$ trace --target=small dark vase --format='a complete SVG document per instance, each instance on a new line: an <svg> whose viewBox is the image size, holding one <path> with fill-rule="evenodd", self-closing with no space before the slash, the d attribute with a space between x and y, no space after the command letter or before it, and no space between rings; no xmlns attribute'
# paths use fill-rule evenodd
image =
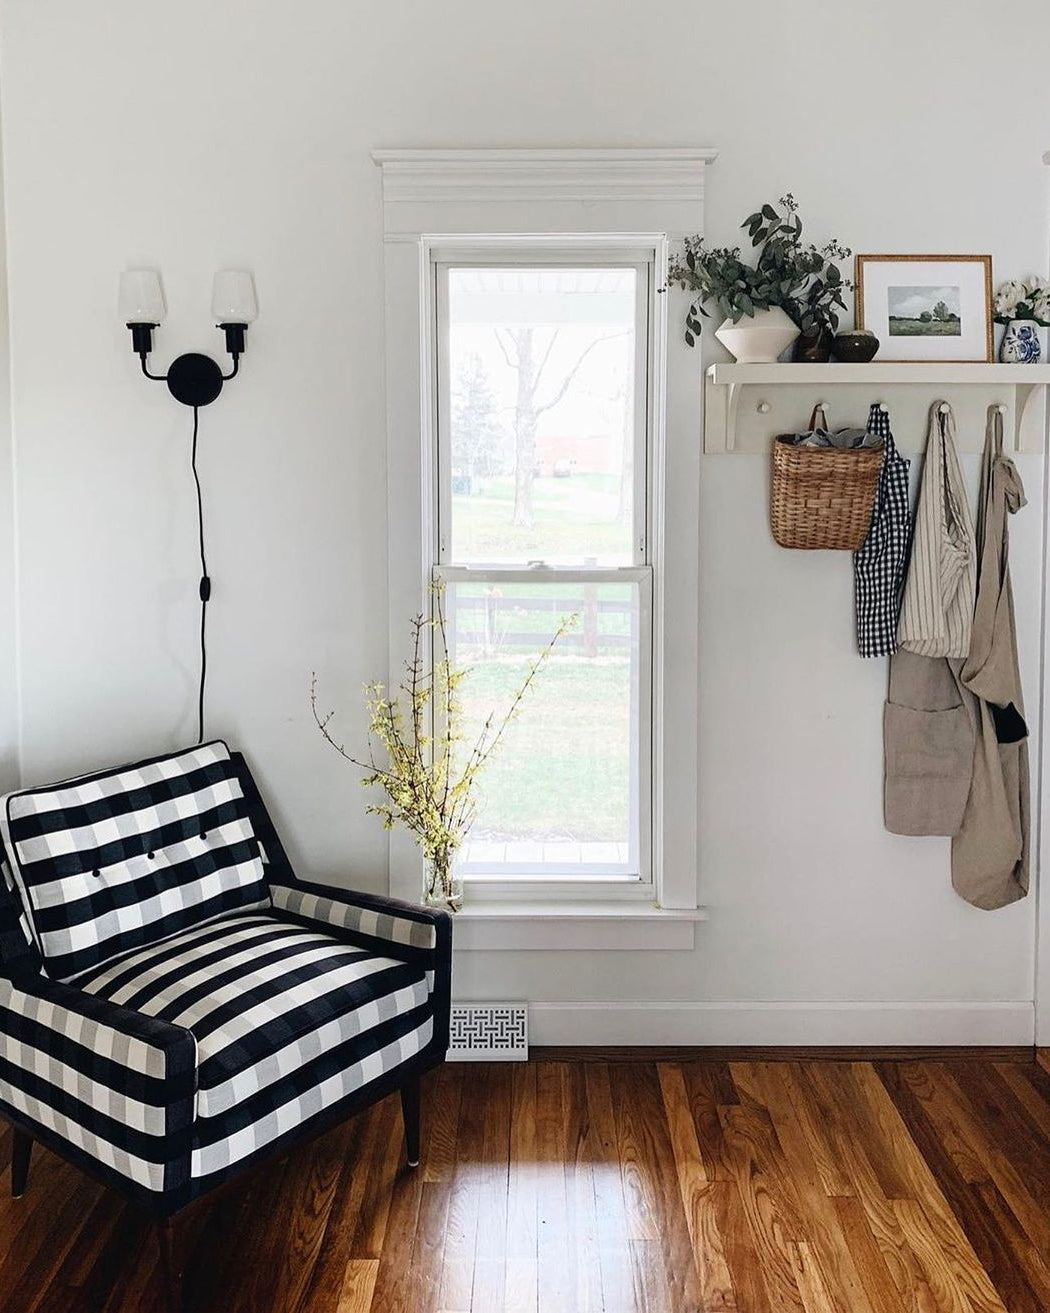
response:
<svg viewBox="0 0 1050 1313"><path fill-rule="evenodd" d="M866 363L873 359L879 348L879 340L872 332L858 331L840 333L833 339L832 348L835 359L843 363Z"/></svg>
<svg viewBox="0 0 1050 1313"><path fill-rule="evenodd" d="M832 335L824 329L812 334L803 334L795 341L793 356L794 361L800 363L824 363L830 360L831 353Z"/></svg>

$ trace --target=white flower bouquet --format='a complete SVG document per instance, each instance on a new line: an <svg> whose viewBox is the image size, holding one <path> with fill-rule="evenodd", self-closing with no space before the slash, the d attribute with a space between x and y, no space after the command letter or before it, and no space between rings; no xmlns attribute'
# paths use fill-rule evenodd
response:
<svg viewBox="0 0 1050 1313"><path fill-rule="evenodd" d="M1050 327L1050 285L1045 278L1034 276L1025 281L1008 281L1002 284L996 293L994 303L994 318L997 323L1008 324L1017 320L1031 320L1043 327Z"/></svg>

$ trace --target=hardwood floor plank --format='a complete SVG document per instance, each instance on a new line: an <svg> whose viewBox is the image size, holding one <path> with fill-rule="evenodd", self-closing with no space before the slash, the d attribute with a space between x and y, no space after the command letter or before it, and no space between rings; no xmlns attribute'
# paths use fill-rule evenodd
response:
<svg viewBox="0 0 1050 1313"><path fill-rule="evenodd" d="M824 1275L809 1245L804 1241L798 1241L790 1246L796 1284L802 1298L806 1313L833 1313L839 1303L831 1296L825 1283Z"/></svg>
<svg viewBox="0 0 1050 1313"><path fill-rule="evenodd" d="M598 1155L590 1124L585 1073L582 1066L567 1066L566 1114L564 1146L567 1208L573 1255L575 1306L586 1313L602 1313L603 1301L599 1251L597 1214L592 1163Z"/></svg>
<svg viewBox="0 0 1050 1313"><path fill-rule="evenodd" d="M385 1128L394 1115L391 1100L370 1108L348 1122L342 1165L329 1209L322 1244L315 1263L309 1287L302 1301L299 1313L326 1313L336 1306L341 1296L367 1178L366 1165L370 1163L377 1137L387 1134Z"/></svg>
<svg viewBox="0 0 1050 1313"><path fill-rule="evenodd" d="M279 1189L268 1200L269 1213L265 1239L256 1246L250 1281L241 1283L239 1308L258 1309L268 1299L278 1308L299 1309L311 1284L337 1187L346 1159L349 1127L343 1126L320 1138L300 1153L289 1156L287 1169Z"/></svg>
<svg viewBox="0 0 1050 1313"><path fill-rule="evenodd" d="M512 1076L507 1214L507 1248L505 1264L505 1313L535 1313L538 1303L537 1176L537 1085L535 1064L514 1064Z"/></svg>
<svg viewBox="0 0 1050 1313"><path fill-rule="evenodd" d="M412 1269L412 1287L415 1291L416 1304L413 1313L436 1313L440 1306L442 1269L448 1216L452 1190L451 1183L422 1181L418 1216L411 1259Z"/></svg>
<svg viewBox="0 0 1050 1313"><path fill-rule="evenodd" d="M451 1313L469 1313L471 1306L478 1219L478 1165L482 1160L484 1144L484 1108L490 1086L490 1069L480 1064L470 1064L463 1067L463 1095L460 1111L456 1158L449 1205L445 1246L442 1258L440 1308Z"/></svg>
<svg viewBox="0 0 1050 1313"><path fill-rule="evenodd" d="M543 1313L571 1313L575 1308L575 1283L572 1268L572 1240L570 1236L564 1153L567 1106L567 1066L559 1063L540 1063L537 1067L537 1113L536 1122L538 1291L537 1308Z"/></svg>
<svg viewBox="0 0 1050 1313"><path fill-rule="evenodd" d="M798 1255L800 1262L820 1268L821 1282L810 1281L810 1302L818 1291L834 1313L874 1313L851 1257L831 1196L826 1193L824 1183L832 1156L827 1140L821 1135L817 1154L813 1152L815 1120L790 1064L771 1063L754 1065L756 1087L769 1114L783 1153L801 1224L807 1235L805 1252ZM802 1126L804 1116L812 1124L808 1135ZM808 1293L798 1286L805 1301ZM834 1174L842 1175L837 1165ZM843 1176L842 1186L849 1185ZM799 1270L796 1263L796 1285Z"/></svg>
<svg viewBox="0 0 1050 1313"><path fill-rule="evenodd" d="M629 1243L629 1252L632 1270L635 1306L646 1313L661 1313L665 1310L676 1309L667 1282L658 1242L632 1239Z"/></svg>
<svg viewBox="0 0 1050 1313"><path fill-rule="evenodd" d="M451 1182L454 1173L459 1119L463 1093L463 1065L450 1063L424 1077L421 1101L423 1116L427 1129L420 1167L425 1182Z"/></svg>
<svg viewBox="0 0 1050 1313"><path fill-rule="evenodd" d="M730 1158L735 1170L736 1182L772 1306L778 1310L804 1310L794 1274L790 1243L803 1237L803 1228L793 1204L784 1190L786 1175L781 1150L767 1112L739 1105L721 1108L720 1112ZM745 1064L733 1064L734 1083L749 1076Z"/></svg>
<svg viewBox="0 0 1050 1313"><path fill-rule="evenodd" d="M911 1254L891 1204L882 1191L875 1170L867 1158L859 1138L852 1134L852 1108L840 1085L829 1080L831 1064L815 1063L806 1067L805 1080L819 1105L833 1136L838 1154L851 1180L867 1224L896 1290L900 1307L908 1313L923 1313L932 1307L932 1296L914 1258Z"/></svg>
<svg viewBox="0 0 1050 1313"><path fill-rule="evenodd" d="M687 1310L700 1307L701 1289L678 1183L674 1155L665 1113L658 1074L655 1066L635 1065L631 1070L630 1101L636 1113L637 1147L641 1169L650 1186L650 1198L659 1232L660 1246L673 1308Z"/></svg>
<svg viewBox="0 0 1050 1313"><path fill-rule="evenodd" d="M971 1092L961 1084L956 1070L933 1065L932 1074L948 1106L953 1109L958 1120L987 1163L990 1177L1032 1241L1045 1252L1050 1252L1050 1218L1030 1191L1026 1180L1000 1142L995 1126L986 1116L979 1099L971 1097Z"/></svg>
<svg viewBox="0 0 1050 1313"><path fill-rule="evenodd" d="M62 1164L62 1178L75 1187L70 1190L67 1186L46 1216L41 1218L45 1227L43 1233L36 1233L36 1244L25 1244L26 1236L12 1247L0 1272L0 1309L33 1313L42 1307L52 1288L60 1285L62 1268L83 1229L91 1224L96 1208L102 1209L100 1220L113 1205L102 1203L102 1193L96 1184L71 1172Z"/></svg>
<svg viewBox="0 0 1050 1313"><path fill-rule="evenodd" d="M712 1183L712 1199L716 1220L732 1282L733 1296L737 1313L770 1313L772 1306L762 1276L761 1259L748 1223L743 1202L735 1181L717 1181Z"/></svg>
<svg viewBox="0 0 1050 1313"><path fill-rule="evenodd" d="M1011 1238L1003 1229L1001 1211L987 1206L992 1196L1002 1198L985 1173L975 1182L964 1177L961 1163L981 1160L981 1145L973 1143L941 1093L929 1069L924 1064L905 1068L895 1064L879 1064L878 1073L945 1197L962 1226L980 1262L1011 1313L1043 1313L1050 1305L1050 1288L1032 1284ZM962 1136L962 1154L950 1152L949 1140L943 1137L940 1129L949 1122L953 1126L952 1143Z"/></svg>
<svg viewBox="0 0 1050 1313"><path fill-rule="evenodd" d="M429 1076L424 1089L420 1168L408 1171L396 1095L187 1213L179 1222L188 1313L593 1313L1050 1313L1050 1072L1029 1058L1001 1054L939 1060L746 1060L574 1061L448 1067ZM38 1150L25 1199L0 1198L0 1311L15 1313L165 1313L154 1233L141 1215L52 1155Z"/></svg>
<svg viewBox="0 0 1050 1313"><path fill-rule="evenodd" d="M407 1308L417 1308L422 1301L422 1293L419 1287L420 1274L413 1264L413 1260L423 1185L423 1176L419 1169L410 1169L405 1161L399 1161L393 1182L379 1266L372 1295L372 1313L398 1313Z"/></svg>
<svg viewBox="0 0 1050 1313"><path fill-rule="evenodd" d="M937 1184L936 1178L912 1139L905 1124L887 1091L870 1064L857 1064L855 1068L856 1084L893 1151L894 1160L907 1189L906 1199L913 1199L919 1206L933 1233L937 1251L944 1255L948 1269L975 1313L1005 1313L1004 1306L977 1257L962 1227Z"/></svg>
<svg viewBox="0 0 1050 1313"><path fill-rule="evenodd" d="M505 1291L512 1071L506 1064L496 1064L486 1100L481 1164L479 1170L479 1215L475 1248L472 1306L477 1311L503 1309Z"/></svg>
<svg viewBox="0 0 1050 1313"><path fill-rule="evenodd" d="M857 1196L835 1196L833 1203L843 1237L866 1297L875 1313L906 1313L917 1306L913 1303L902 1299L899 1287L886 1263L884 1255L874 1236L862 1201Z"/></svg>
<svg viewBox="0 0 1050 1313"><path fill-rule="evenodd" d="M372 1302L372 1296L380 1262L375 1259L352 1259L347 1263L337 1302L332 1313L370 1313Z"/></svg>
<svg viewBox="0 0 1050 1313"><path fill-rule="evenodd" d="M634 1099L637 1088L634 1082L632 1067L625 1065L610 1067L610 1078L617 1131L617 1139L627 1217L628 1239L655 1240L660 1239L659 1212L651 1178L646 1168L643 1144L645 1133L641 1112Z"/></svg>
<svg viewBox="0 0 1050 1313"><path fill-rule="evenodd" d="M718 1223L715 1197L705 1172L690 1108L683 1072L679 1065L659 1064L659 1076L681 1197L699 1280L701 1307L705 1310L732 1310L736 1308L731 1279Z"/></svg>
<svg viewBox="0 0 1050 1313"><path fill-rule="evenodd" d="M700 1149L708 1179L729 1181L734 1179L719 1113L719 1108L739 1105L739 1095L733 1082L727 1062L692 1062L680 1064L687 1091Z"/></svg>
<svg viewBox="0 0 1050 1313"><path fill-rule="evenodd" d="M960 1288L953 1266L934 1235L925 1212L917 1200L897 1198L891 1202L910 1250L921 1267L937 1308L945 1313L972 1313L970 1302Z"/></svg>
<svg viewBox="0 0 1050 1313"><path fill-rule="evenodd" d="M927 1123L931 1117L935 1119L937 1144L951 1159L959 1176L970 1186L989 1179L989 1169L987 1161L960 1125L960 1120L943 1097L933 1070L928 1064L916 1063L905 1067L879 1066L880 1079L884 1069L890 1074L890 1081L882 1080L894 1098L892 1082L897 1078L906 1084L911 1095L925 1114ZM911 1130L912 1122L905 1114L900 1101L895 1098L899 1111Z"/></svg>
<svg viewBox="0 0 1050 1313"><path fill-rule="evenodd" d="M631 1313L642 1306L636 1297L631 1256L623 1238L628 1234L627 1214L608 1066L596 1064L585 1064L584 1071L593 1158L592 1170L598 1237L598 1250L604 1308L610 1313L615 1310Z"/></svg>
<svg viewBox="0 0 1050 1313"><path fill-rule="evenodd" d="M349 1254L355 1258L382 1258L393 1194L393 1187L404 1158L404 1138L398 1095L390 1095L381 1103L382 1115L376 1126L357 1218L357 1224Z"/></svg>

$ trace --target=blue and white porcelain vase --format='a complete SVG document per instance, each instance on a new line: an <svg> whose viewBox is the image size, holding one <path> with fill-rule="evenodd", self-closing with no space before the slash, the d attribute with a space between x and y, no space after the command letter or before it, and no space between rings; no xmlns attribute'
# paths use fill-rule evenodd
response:
<svg viewBox="0 0 1050 1313"><path fill-rule="evenodd" d="M1015 364L1037 364L1041 357L1041 346L1038 323L1034 320L1018 319L1009 322L1006 326L999 353L1000 362Z"/></svg>

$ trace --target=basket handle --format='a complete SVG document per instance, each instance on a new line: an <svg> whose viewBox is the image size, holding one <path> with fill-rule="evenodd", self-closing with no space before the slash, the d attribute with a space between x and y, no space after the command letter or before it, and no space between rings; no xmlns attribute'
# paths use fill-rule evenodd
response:
<svg viewBox="0 0 1050 1313"><path fill-rule="evenodd" d="M825 408L825 404L819 401L814 407L811 414L808 427L808 432L830 432L830 427ZM820 429L817 425L818 415L821 421Z"/></svg>

